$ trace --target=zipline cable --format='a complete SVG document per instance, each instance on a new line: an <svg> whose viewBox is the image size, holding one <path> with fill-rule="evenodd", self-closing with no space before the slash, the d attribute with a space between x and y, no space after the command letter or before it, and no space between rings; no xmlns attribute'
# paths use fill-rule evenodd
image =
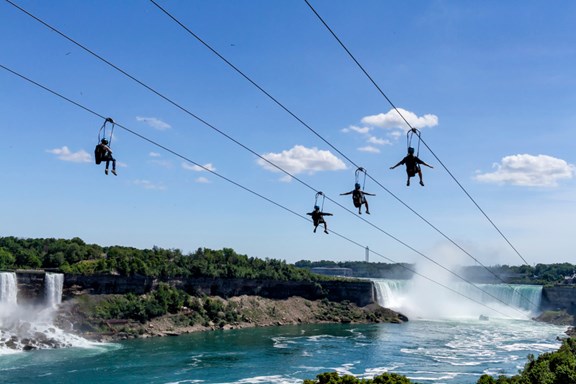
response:
<svg viewBox="0 0 576 384"><path fill-rule="evenodd" d="M201 168L206 171L268 202L309 222L309 219L293 210L231 179L220 174L209 168L202 165L175 151L128 128L121 124L115 122L116 126L155 146L162 149L183 160ZM87 107L29 78L1 64L1 68L26 81L66 101L102 119L109 119ZM443 284L425 276L401 264L378 253L371 251L371 252L399 265L428 280L457 294L497 313L506 317L511 317L479 301L469 297ZM345 236L333 231L330 231L335 235L364 249L363 245ZM522 314L524 316L529 317L518 309L509 305L498 299L506 305Z"/></svg>
<svg viewBox="0 0 576 384"><path fill-rule="evenodd" d="M336 34L313 7L308 0L304 0L307 5L350 57L391 106L407 125L410 129L414 129L405 117L365 69ZM452 173L431 149L423 139L421 141L435 158L442 166L450 176L490 223L503 238L518 256L521 258L525 265L530 265L526 260L498 227L490 218Z"/></svg>
<svg viewBox="0 0 576 384"><path fill-rule="evenodd" d="M4 0L7 2L74 44L97 58L121 73L147 89L184 112L230 140L256 156L287 175L293 178L314 191L320 192L300 179L291 174L232 137L169 98L123 70L109 61L45 22L9 0ZM506 303L477 286L468 280L440 264L422 253L410 247L408 247L417 253L448 272L468 283L506 305ZM418 216L422 217L395 195L378 182L369 176L375 182ZM363 218L360 219L395 240L400 241L393 236L372 223ZM251 79L250 82L254 84L284 109L290 111L266 92L254 82ZM329 197L325 196L327 198L356 217L354 213ZM291 115L304 124L318 136L321 136L294 114L290 112ZM455 244L456 243L447 237L447 236L437 229L438 232ZM355 165L349 158L342 154L339 150L335 149L339 153L340 153L350 162ZM246 75L242 74L245 78L249 79ZM333 145L329 144L332 148L336 148ZM235 71L241 72L235 67ZM489 272L494 273L486 267ZM230 66L232 64L226 61ZM425 222L429 223L426 219ZM326 140L322 138L326 143Z"/></svg>
<svg viewBox="0 0 576 384"><path fill-rule="evenodd" d="M366 223L415 253L423 257L449 273L472 286L505 305L509 305L499 298L484 290L475 284L451 270L447 268L413 247L364 218L359 218ZM137 136L181 158L230 182L237 185L238 184L201 165L196 163L165 147L131 130L116 123L116 125ZM82 108L91 113L103 118L105 118L92 110L86 108L54 91L0 64L0 67L56 95ZM353 212L336 201L330 198L320 191L315 194L315 205L321 197L323 208L325 199L327 199L355 216ZM279 168L289 176L293 177L299 182L315 191L315 189L283 169ZM268 201L275 203L267 198L254 192L257 195ZM301 216L293 211L289 210L291 212ZM240 185L237 186L246 189ZM512 309L517 309L511 306Z"/></svg>
<svg viewBox="0 0 576 384"><path fill-rule="evenodd" d="M202 44L253 85L289 114L323 141L358 169L363 169L352 160L327 140L278 100L222 55L207 43L195 33L164 8L159 5L156 1L150 0L155 6ZM504 284L508 284L499 276L464 249L429 221L419 214L386 187L371 176L365 173L365 177L367 176L399 202L415 214L427 224L477 263ZM366 74L398 113L408 126L410 126L409 122L403 116L392 102L384 93L372 79L366 71ZM418 133L418 149L421 142L432 152ZM344 45L344 47L356 62L356 60ZM438 160L449 173L450 173L440 160ZM456 182L462 187L460 183ZM526 299L531 302L529 298ZM485 216L492 222L486 215Z"/></svg>

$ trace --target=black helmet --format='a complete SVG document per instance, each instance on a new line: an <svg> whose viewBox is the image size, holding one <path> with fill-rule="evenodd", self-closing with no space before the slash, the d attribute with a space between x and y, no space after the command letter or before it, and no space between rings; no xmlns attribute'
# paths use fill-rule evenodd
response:
<svg viewBox="0 0 576 384"><path fill-rule="evenodd" d="M102 144L107 145L108 144L108 140L105 138L104 137L101 141Z"/></svg>

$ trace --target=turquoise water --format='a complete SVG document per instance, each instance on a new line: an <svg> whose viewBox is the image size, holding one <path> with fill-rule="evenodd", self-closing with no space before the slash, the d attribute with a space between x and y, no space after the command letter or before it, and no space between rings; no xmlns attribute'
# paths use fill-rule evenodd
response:
<svg viewBox="0 0 576 384"><path fill-rule="evenodd" d="M400 324L343 325L339 324L292 326L210 332L164 338L133 340L111 344L95 344L87 347L17 353L0 355L0 383L51 383L140 383L213 383L269 383L282 384L301 383L305 379L313 379L319 373L334 370L362 377L371 377L386 371L402 374L419 383L467 384L476 382L482 373L513 375L522 368L529 353L536 354L556 350L560 343L554 339L563 335L565 328L536 323L531 321L492 319L488 321L471 320L463 321L447 320L441 321L419 320Z"/></svg>

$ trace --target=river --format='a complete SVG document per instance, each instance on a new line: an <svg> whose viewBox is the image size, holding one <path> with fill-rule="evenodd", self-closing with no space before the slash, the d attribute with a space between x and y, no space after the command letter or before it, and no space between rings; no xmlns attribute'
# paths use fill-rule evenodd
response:
<svg viewBox="0 0 576 384"><path fill-rule="evenodd" d="M23 352L0 356L0 383L33 383L37 384L74 383L156 383L160 384L191 383L274 383L278 384L299 383L326 371L337 371L363 377L370 377L387 371L402 374L419 383L467 384L476 382L482 373L514 375L525 364L527 355L556 350L560 344L554 338L563 335L565 328L537 323L526 320L498 320L484 321L417 320L402 324L343 325L337 324L291 326L210 332L163 338L133 340L110 344L100 344L66 349Z"/></svg>
<svg viewBox="0 0 576 384"><path fill-rule="evenodd" d="M64 337L71 348L41 350L25 352L0 347L0 383L64 384L69 383L177 384L192 383L229 384L267 383L282 384L302 383L303 379L314 379L317 374L328 371L336 371L366 378L385 372L393 372L404 375L416 383L474 384L483 373L513 375L523 368L529 354L535 355L556 350L561 343L555 338L564 336L566 328L534 322L529 318L539 304L539 286L484 286L480 288L460 285L449 294L422 288L417 282L376 281L381 304L405 312L411 320L403 324L371 324L367 325L335 324L289 326L206 332L175 337L132 340L107 344L92 343L65 335L56 335L61 331L48 325L40 331L60 339ZM4 308L14 308L13 289L8 289L4 295ZM0 338L10 337L10 332L4 331ZM0 312L0 321L8 315Z"/></svg>

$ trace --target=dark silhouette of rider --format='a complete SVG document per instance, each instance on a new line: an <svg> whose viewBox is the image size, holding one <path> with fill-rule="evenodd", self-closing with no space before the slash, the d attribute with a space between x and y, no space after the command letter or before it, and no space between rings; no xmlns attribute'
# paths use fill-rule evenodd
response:
<svg viewBox="0 0 576 384"><path fill-rule="evenodd" d="M361 214L361 209L362 205L365 205L365 210L366 214L370 214L369 209L368 203L364 195L375 196L375 194L370 193L362 191L359 183L355 183L355 189L349 192L339 194L342 195L348 195L352 194L353 203L356 208L358 208L358 213Z"/></svg>
<svg viewBox="0 0 576 384"><path fill-rule="evenodd" d="M398 163L389 169L393 169L402 164L406 164L407 180L407 186L410 186L410 178L418 174L420 181L420 185L424 186L422 178L422 173L419 165L424 165L430 168L434 168L420 159L416 156L414 156L414 148L410 147L408 149L408 155L405 157Z"/></svg>
<svg viewBox="0 0 576 384"><path fill-rule="evenodd" d="M324 224L324 233L328 234L327 225L326 220L325 222L324 216L333 216L331 215L333 214L320 211L320 209L318 205L314 206L314 211L312 212L307 213L307 215L311 215L313 220L314 228L313 232L315 233L319 224Z"/></svg>
<svg viewBox="0 0 576 384"><path fill-rule="evenodd" d="M112 174L117 175L116 170L116 161L113 157L111 148L108 145L108 139L103 138L98 146L97 150L100 154L100 161L106 161L105 174L108 175L110 162L112 162Z"/></svg>

